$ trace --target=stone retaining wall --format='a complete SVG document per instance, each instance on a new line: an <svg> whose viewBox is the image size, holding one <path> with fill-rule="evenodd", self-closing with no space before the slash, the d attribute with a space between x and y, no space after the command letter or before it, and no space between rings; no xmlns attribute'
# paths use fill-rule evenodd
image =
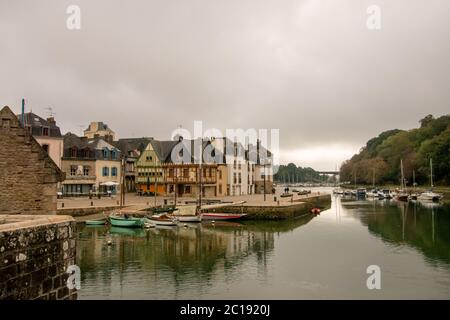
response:
<svg viewBox="0 0 450 320"><path fill-rule="evenodd" d="M21 300L26 299L76 299L76 289L69 290L67 283L69 275L66 271L70 265L75 265L76 249L76 243L74 234L76 226L74 218L66 216L48 216L0 215L0 300L5 299Z"/></svg>
<svg viewBox="0 0 450 320"><path fill-rule="evenodd" d="M109 214L112 211L120 209L120 206L109 206L107 207L98 207L76 208L62 208L57 210L57 215L69 215L74 217L90 215L96 214L100 213L105 212L105 214Z"/></svg>
<svg viewBox="0 0 450 320"><path fill-rule="evenodd" d="M309 214L311 209L315 207L323 208L329 208L331 203L331 195L327 194L328 195L322 195L310 197L302 199L295 199L293 204L276 206L275 201L273 206L262 206L252 205L234 206L224 207L217 209L207 210L210 212L237 213L244 213L248 215L244 219L257 220L277 220L295 218Z"/></svg>

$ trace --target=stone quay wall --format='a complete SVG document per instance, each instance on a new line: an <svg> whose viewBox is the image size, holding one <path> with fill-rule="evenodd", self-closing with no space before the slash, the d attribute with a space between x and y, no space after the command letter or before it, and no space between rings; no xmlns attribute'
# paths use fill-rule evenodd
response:
<svg viewBox="0 0 450 320"><path fill-rule="evenodd" d="M69 289L67 282L69 275L66 268L75 264L76 252L75 230L76 224L73 218L68 216L0 215L0 300L24 300L41 299L45 300L76 299L76 289Z"/></svg>
<svg viewBox="0 0 450 320"><path fill-rule="evenodd" d="M61 208L57 210L57 215L69 215L75 217L85 216L90 215L96 214L105 213L106 216L110 214L112 212L121 209L121 207L119 206L110 206L106 207L95 207L73 208Z"/></svg>
<svg viewBox="0 0 450 320"><path fill-rule="evenodd" d="M63 173L39 144L31 135L29 131L23 128L19 123L16 116L8 107L4 107L0 112L0 214L23 214L27 215L34 214L38 215L47 214L56 214L57 204L57 183L63 181L65 177Z"/></svg>
<svg viewBox="0 0 450 320"><path fill-rule="evenodd" d="M324 195L312 196L296 199L292 203L279 205L275 201L273 205L250 205L236 206L222 207L217 209L207 210L210 212L237 213L246 213L245 219L252 220L277 220L297 218L309 214L311 209L315 207L323 209L329 208L331 204L331 195L325 193Z"/></svg>

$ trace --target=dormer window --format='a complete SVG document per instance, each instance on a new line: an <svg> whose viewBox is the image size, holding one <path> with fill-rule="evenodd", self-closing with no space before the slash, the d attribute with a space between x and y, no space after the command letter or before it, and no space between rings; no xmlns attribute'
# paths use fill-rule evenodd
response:
<svg viewBox="0 0 450 320"><path fill-rule="evenodd" d="M107 149L104 149L103 152L103 157L104 159L108 159L109 153Z"/></svg>
<svg viewBox="0 0 450 320"><path fill-rule="evenodd" d="M49 136L49 128L47 127L42 127L42 136Z"/></svg>

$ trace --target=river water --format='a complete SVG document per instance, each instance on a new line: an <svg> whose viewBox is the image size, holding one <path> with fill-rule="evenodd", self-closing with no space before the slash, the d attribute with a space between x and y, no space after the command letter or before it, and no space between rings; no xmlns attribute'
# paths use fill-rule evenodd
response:
<svg viewBox="0 0 450 320"><path fill-rule="evenodd" d="M81 288L78 295L78 299L348 299L450 299L450 206L414 203L405 204L386 200L360 201L333 196L332 207L318 216L286 221L223 223L205 223L164 229L134 230L130 229L80 226L78 231L77 252L77 263L81 270ZM367 268L371 265L380 266L380 289L369 290L367 286Z"/></svg>

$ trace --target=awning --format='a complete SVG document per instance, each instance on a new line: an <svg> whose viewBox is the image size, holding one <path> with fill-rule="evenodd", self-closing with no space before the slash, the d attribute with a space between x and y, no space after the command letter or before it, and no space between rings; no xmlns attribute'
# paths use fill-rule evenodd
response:
<svg viewBox="0 0 450 320"><path fill-rule="evenodd" d="M119 185L119 183L111 181L106 181L108 182L104 182L99 185L103 186L115 186Z"/></svg>

